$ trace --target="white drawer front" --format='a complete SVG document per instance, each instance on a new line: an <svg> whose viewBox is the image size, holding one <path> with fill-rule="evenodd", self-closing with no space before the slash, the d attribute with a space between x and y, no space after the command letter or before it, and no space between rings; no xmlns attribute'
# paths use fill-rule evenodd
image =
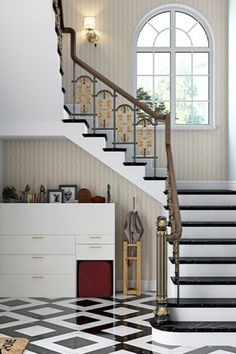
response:
<svg viewBox="0 0 236 354"><path fill-rule="evenodd" d="M75 276L73 275L21 275L0 275L0 281L1 285L0 290L0 297L76 297L76 289Z"/></svg>
<svg viewBox="0 0 236 354"><path fill-rule="evenodd" d="M6 235L4 236L0 236L0 254L75 254L75 236L69 235L65 236L55 235L34 235L30 236L14 235Z"/></svg>
<svg viewBox="0 0 236 354"><path fill-rule="evenodd" d="M0 274L11 274L13 275L20 274L24 275L29 274L76 274L76 263L74 255L11 255L0 255Z"/></svg>
<svg viewBox="0 0 236 354"><path fill-rule="evenodd" d="M88 245L83 245L79 244L81 245L76 245L76 259L79 260L113 260L114 258L114 245L98 245L94 244Z"/></svg>
<svg viewBox="0 0 236 354"><path fill-rule="evenodd" d="M95 235L80 235L76 236L76 243L79 244L114 244L114 235L99 235L93 234Z"/></svg>

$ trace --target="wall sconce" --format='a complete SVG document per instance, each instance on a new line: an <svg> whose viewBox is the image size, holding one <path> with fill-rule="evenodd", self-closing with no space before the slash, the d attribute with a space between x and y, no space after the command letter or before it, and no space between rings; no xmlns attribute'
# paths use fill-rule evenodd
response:
<svg viewBox="0 0 236 354"><path fill-rule="evenodd" d="M99 37L95 31L94 32L95 26L95 17L91 17L91 16L89 17L84 17L84 27L87 31L87 40L95 46L97 45L97 41L99 40Z"/></svg>

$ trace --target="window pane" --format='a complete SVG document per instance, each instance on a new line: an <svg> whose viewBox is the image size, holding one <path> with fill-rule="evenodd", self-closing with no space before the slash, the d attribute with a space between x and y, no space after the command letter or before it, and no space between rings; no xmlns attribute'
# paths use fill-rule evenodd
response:
<svg viewBox="0 0 236 354"><path fill-rule="evenodd" d="M170 27L170 12L165 12L163 13L158 15L154 17L148 22L159 32L165 29Z"/></svg>
<svg viewBox="0 0 236 354"><path fill-rule="evenodd" d="M176 53L176 74L179 75L191 75L191 53Z"/></svg>
<svg viewBox="0 0 236 354"><path fill-rule="evenodd" d="M184 124L192 124L192 106L190 102L177 102L176 105L176 123L177 125Z"/></svg>
<svg viewBox="0 0 236 354"><path fill-rule="evenodd" d="M168 29L169 30L165 30L158 35L154 43L154 46L157 47L170 47L170 30Z"/></svg>
<svg viewBox="0 0 236 354"><path fill-rule="evenodd" d="M190 36L192 40L193 44L193 46L198 47L208 47L208 39L204 30L200 24L197 24L189 33Z"/></svg>
<svg viewBox="0 0 236 354"><path fill-rule="evenodd" d="M138 76L137 79L137 89L140 90L142 88L144 92L144 95L148 94L150 98L147 99L149 100L153 98L153 77Z"/></svg>
<svg viewBox="0 0 236 354"><path fill-rule="evenodd" d="M182 29L187 32L188 31L192 28L197 21L191 16L188 15L180 12L176 12L176 27L180 29Z"/></svg>
<svg viewBox="0 0 236 354"><path fill-rule="evenodd" d="M155 53L154 56L154 74L159 75L170 75L170 54L168 53Z"/></svg>
<svg viewBox="0 0 236 354"><path fill-rule="evenodd" d="M159 102L162 101L166 101L170 100L170 78L168 77L160 77L156 76L154 79L154 99Z"/></svg>
<svg viewBox="0 0 236 354"><path fill-rule="evenodd" d="M193 111L192 124L207 124L209 123L208 114L208 102L194 102L193 105Z"/></svg>
<svg viewBox="0 0 236 354"><path fill-rule="evenodd" d="M181 30L178 30L177 28L176 33L176 46L179 47L191 47L192 45L191 41L190 40L190 39L186 33Z"/></svg>
<svg viewBox="0 0 236 354"><path fill-rule="evenodd" d="M147 23L142 29L139 35L137 45L139 47L152 47L154 42L154 40L157 34L157 32Z"/></svg>
<svg viewBox="0 0 236 354"><path fill-rule="evenodd" d="M152 75L153 73L153 54L151 53L138 53L137 56L137 74L140 75Z"/></svg>
<svg viewBox="0 0 236 354"><path fill-rule="evenodd" d="M176 100L179 101L184 101L191 100L192 94L192 80L191 76L180 76L182 77L177 76L176 79Z"/></svg>
<svg viewBox="0 0 236 354"><path fill-rule="evenodd" d="M193 77L193 99L196 100L208 100L208 77Z"/></svg>
<svg viewBox="0 0 236 354"><path fill-rule="evenodd" d="M194 53L193 56L193 75L208 75L208 53Z"/></svg>

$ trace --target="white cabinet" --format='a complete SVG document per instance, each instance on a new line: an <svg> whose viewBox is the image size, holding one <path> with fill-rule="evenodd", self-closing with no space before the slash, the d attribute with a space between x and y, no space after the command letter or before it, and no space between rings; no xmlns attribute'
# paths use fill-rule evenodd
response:
<svg viewBox="0 0 236 354"><path fill-rule="evenodd" d="M0 207L0 296L21 297L27 296L34 297L75 297L77 286L77 260L111 260L113 264L113 290L115 281L115 225L114 204L8 204L2 203Z"/></svg>

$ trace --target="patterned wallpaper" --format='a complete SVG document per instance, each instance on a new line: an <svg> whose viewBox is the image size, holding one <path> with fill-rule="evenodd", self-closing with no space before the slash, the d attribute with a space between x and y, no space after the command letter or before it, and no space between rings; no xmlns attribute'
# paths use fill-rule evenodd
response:
<svg viewBox="0 0 236 354"><path fill-rule="evenodd" d="M155 225L156 219L160 214L160 204L148 195L106 166L89 154L74 144L67 140L48 140L11 140L3 141L3 183L6 185L14 185L18 191L24 190L26 184L29 184L32 192L38 192L40 184L44 184L47 188L57 188L59 184L77 184L79 188L88 188L91 192L93 196L97 195L106 196L107 183L111 185L111 194L112 200L116 205L116 280L122 279L122 249L123 227L126 214L133 206L133 197L136 197L136 209L138 210L145 230L142 241L142 279L147 280L155 280Z"/></svg>
<svg viewBox="0 0 236 354"><path fill-rule="evenodd" d="M148 13L160 5L177 2L172 0L73 0L65 0L65 24L77 28L77 40L78 56L122 87L130 92L132 91L132 82L133 34L140 20ZM180 0L176 3L192 7L205 17L213 30L215 42L215 119L217 128L209 131L203 130L173 131L173 146L177 179L182 180L227 180L227 12L228 0ZM88 44L83 27L83 18L87 15L96 15L96 27L100 38L97 47ZM68 59L65 63L66 70L65 81L71 79L71 63ZM162 154L159 161L160 166L164 166L164 159ZM68 43L64 44L68 50Z"/></svg>

